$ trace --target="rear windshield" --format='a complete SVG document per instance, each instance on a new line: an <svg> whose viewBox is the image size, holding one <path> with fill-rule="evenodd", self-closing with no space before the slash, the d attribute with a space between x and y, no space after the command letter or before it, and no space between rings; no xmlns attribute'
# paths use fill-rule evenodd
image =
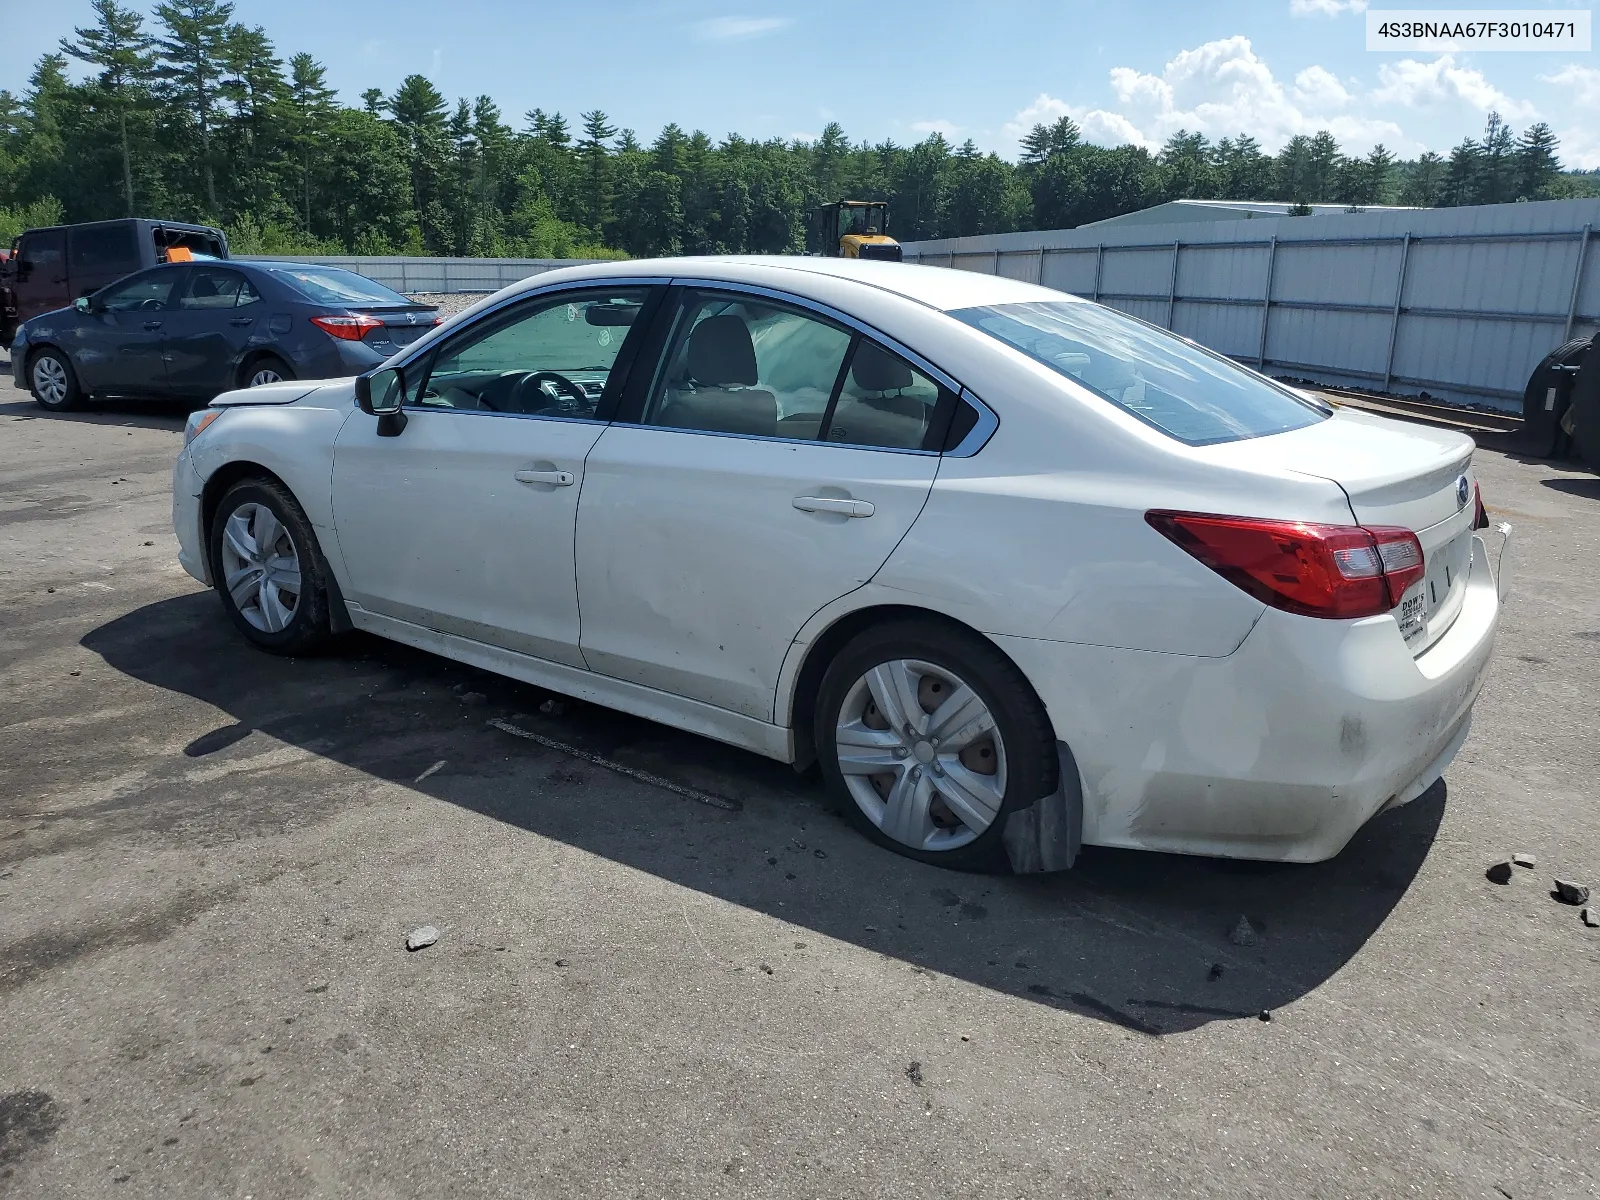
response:
<svg viewBox="0 0 1600 1200"><path fill-rule="evenodd" d="M273 266L272 271L313 301L333 305L359 305L408 306L413 303L401 294L356 273L336 268L309 266Z"/></svg>
<svg viewBox="0 0 1600 1200"><path fill-rule="evenodd" d="M1229 442L1301 428L1325 419L1331 412L1237 366L1233 362L1156 327L1101 306L1081 301L1046 301L957 310L949 314L1019 350L1172 437L1193 446Z"/></svg>

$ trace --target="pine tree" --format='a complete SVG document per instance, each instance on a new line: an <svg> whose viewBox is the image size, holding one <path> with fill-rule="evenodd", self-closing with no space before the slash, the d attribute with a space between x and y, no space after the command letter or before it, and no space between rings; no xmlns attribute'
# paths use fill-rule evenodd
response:
<svg viewBox="0 0 1600 1200"><path fill-rule="evenodd" d="M1562 170L1556 154L1559 142L1547 123L1539 122L1527 129L1518 140L1515 151L1518 181L1518 197L1532 200L1549 198L1552 183Z"/></svg>
<svg viewBox="0 0 1600 1200"><path fill-rule="evenodd" d="M1422 154L1407 170L1400 190L1400 204L1431 208L1439 203L1446 176L1446 164L1444 159L1435 152L1429 151Z"/></svg>
<svg viewBox="0 0 1600 1200"><path fill-rule="evenodd" d="M233 5L222 0L166 0L154 9L166 33L156 41L162 56L157 73L167 81L169 97L193 121L198 134L200 170L209 216L219 216L211 135L220 119L221 88Z"/></svg>
<svg viewBox="0 0 1600 1200"><path fill-rule="evenodd" d="M60 39L62 52L99 68L98 83L117 117L126 215L134 215L134 193L131 149L128 130L128 111L143 102L154 71L154 39L143 31L143 16L136 11L119 7L114 0L93 0L92 7L98 19L97 26L76 28L77 42Z"/></svg>
<svg viewBox="0 0 1600 1200"><path fill-rule="evenodd" d="M310 234L312 226L312 158L325 133L326 127L335 109L335 93L327 86L325 69L308 53L302 52L294 55L290 61L288 108L290 115L290 136L299 168L303 228ZM376 115L367 96L363 96L368 103L367 111ZM381 103L381 92L371 88Z"/></svg>
<svg viewBox="0 0 1600 1200"><path fill-rule="evenodd" d="M1516 199L1518 184L1518 162L1513 134L1496 110L1488 114L1484 138L1479 149L1477 181L1472 203L1500 203Z"/></svg>
<svg viewBox="0 0 1600 1200"><path fill-rule="evenodd" d="M580 115L584 135L576 142L576 151L583 165L584 187L583 199L585 208L581 223L601 237L612 219L612 182L607 141L618 133L603 111L597 109Z"/></svg>

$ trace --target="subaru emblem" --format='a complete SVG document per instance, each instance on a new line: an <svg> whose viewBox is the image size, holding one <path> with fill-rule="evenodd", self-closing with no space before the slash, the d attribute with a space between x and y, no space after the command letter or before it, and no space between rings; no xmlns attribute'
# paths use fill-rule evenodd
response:
<svg viewBox="0 0 1600 1200"><path fill-rule="evenodd" d="M1467 477L1464 473L1456 480L1456 493L1458 504L1458 509L1466 507L1471 495L1471 488Z"/></svg>

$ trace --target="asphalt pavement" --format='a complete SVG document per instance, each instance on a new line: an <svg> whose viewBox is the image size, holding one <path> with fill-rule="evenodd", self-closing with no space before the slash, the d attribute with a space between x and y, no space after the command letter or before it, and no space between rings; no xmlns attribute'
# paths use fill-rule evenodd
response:
<svg viewBox="0 0 1600 1200"><path fill-rule="evenodd" d="M168 481L184 413L134 404L58 418L0 383L0 1194L33 1197L1284 1197L1572 1197L1600 1195L1600 934L1549 894L1558 874L1600 887L1600 477L1568 467L1481 451L1478 465L1492 515L1517 526L1516 584L1470 740L1442 783L1413 804L1375 819L1335 861L1305 868L1090 850L1070 874L1031 878L965 876L911 863L868 845L827 806L814 776L642 722L359 635L310 661L256 653L176 563ZM1517 851L1538 861L1497 887L1483 871ZM406 934L431 924L437 944L408 954ZM1260 934L1250 947L1227 938L1242 915Z"/></svg>

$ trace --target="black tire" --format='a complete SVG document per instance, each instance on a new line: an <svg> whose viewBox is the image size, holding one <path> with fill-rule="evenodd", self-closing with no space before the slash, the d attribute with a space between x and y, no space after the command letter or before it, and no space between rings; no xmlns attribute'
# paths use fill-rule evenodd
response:
<svg viewBox="0 0 1600 1200"><path fill-rule="evenodd" d="M264 370L276 373L279 381L290 381L296 378L294 371L283 359L276 355L265 352L252 358L240 368L238 386L244 388L258 385L252 382L256 375Z"/></svg>
<svg viewBox="0 0 1600 1200"><path fill-rule="evenodd" d="M1577 375L1564 368L1587 365L1585 357L1591 346L1592 337L1570 339L1544 357L1531 374L1525 390L1523 405L1523 424L1518 451L1540 458L1561 457L1566 438L1559 425L1572 400Z"/></svg>
<svg viewBox="0 0 1600 1200"><path fill-rule="evenodd" d="M326 565L308 519L289 491L273 479L247 479L231 486L218 504L207 535L213 583L229 618L251 643L268 652L285 655L307 654L318 649L331 638ZM235 515L252 516L247 505L267 510L282 528L298 562L298 585L292 606L282 602L288 590L274 584L268 600L260 598L270 585L265 578L258 586L254 605L247 597L245 609L255 608L255 617L248 615L227 585L226 560L238 550L224 548L229 522ZM273 617L287 609L290 615L280 628L272 629Z"/></svg>
<svg viewBox="0 0 1600 1200"><path fill-rule="evenodd" d="M988 641L960 627L929 618L891 621L862 632L844 646L827 669L818 692L812 728L819 764L830 796L860 831L881 846L919 861L960 870L996 870L1005 864L1001 835L1009 813L1027 807L1056 788L1059 768L1053 729L1036 693L1022 672ZM919 660L949 673L973 689L994 718L1005 753L1006 778L999 814L977 838L958 848L939 851L915 848L885 834L856 801L840 767L835 733L842 708L858 682L875 666L897 660Z"/></svg>
<svg viewBox="0 0 1600 1200"><path fill-rule="evenodd" d="M27 375L32 393L38 405L52 412L66 412L81 409L85 398L69 358L65 353L53 347L44 347L30 355L27 366ZM40 365L45 360L52 360L64 381L65 392L60 399L55 399L42 389L39 377Z"/></svg>

